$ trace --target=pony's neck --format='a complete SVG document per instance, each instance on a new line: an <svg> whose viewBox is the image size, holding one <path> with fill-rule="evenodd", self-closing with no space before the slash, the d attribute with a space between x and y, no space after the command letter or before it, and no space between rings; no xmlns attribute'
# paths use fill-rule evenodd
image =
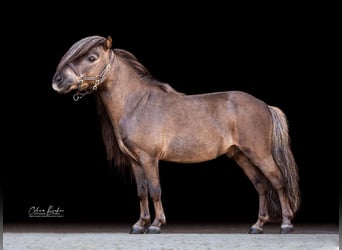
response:
<svg viewBox="0 0 342 250"><path fill-rule="evenodd" d="M128 111L129 107L135 107L141 100L150 90L146 84L144 84L144 80L138 75L132 67L123 61L120 57L116 56L113 63L111 70L110 70L108 79L104 82L99 90L99 95L103 103L106 108L108 113L112 115L111 120L116 123L121 118L124 113Z"/></svg>

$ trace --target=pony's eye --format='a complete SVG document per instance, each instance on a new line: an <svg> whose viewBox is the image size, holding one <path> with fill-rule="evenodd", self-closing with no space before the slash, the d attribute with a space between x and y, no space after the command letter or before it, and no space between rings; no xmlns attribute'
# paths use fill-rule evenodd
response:
<svg viewBox="0 0 342 250"><path fill-rule="evenodd" d="M88 58L88 61L93 62L97 59L96 58L94 55L90 55Z"/></svg>

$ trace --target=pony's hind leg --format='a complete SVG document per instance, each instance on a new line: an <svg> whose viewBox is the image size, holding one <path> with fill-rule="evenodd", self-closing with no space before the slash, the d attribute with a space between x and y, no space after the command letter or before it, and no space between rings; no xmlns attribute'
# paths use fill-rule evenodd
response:
<svg viewBox="0 0 342 250"><path fill-rule="evenodd" d="M262 160L257 164L255 164L265 176L269 181L272 185L272 188L276 193L278 197L281 211L282 222L281 226L280 233L289 233L295 230L291 221L294 216L294 214L291 208L288 195L286 191L288 187L285 185L286 181L285 181L283 176L276 164L272 156L270 156ZM277 204L274 205L278 206Z"/></svg>
<svg viewBox="0 0 342 250"><path fill-rule="evenodd" d="M259 196L259 204L258 219L256 223L250 228L249 233L256 234L263 233L263 227L265 223L269 221L269 217L266 197L268 185L267 186L267 181L265 177L251 162L240 150L235 147L231 149L227 155L235 160L237 164L241 167L244 172L253 184Z"/></svg>
<svg viewBox="0 0 342 250"><path fill-rule="evenodd" d="M293 225L292 225L291 221L294 215L289 202L289 198L287 193L286 192L286 188L285 184L286 182L282 174L278 168L272 157L268 158L270 159L263 161L266 163L260 165L260 169L272 184L273 188L277 192L281 207L282 218L282 222L280 230L280 233L288 233L293 231L294 229Z"/></svg>

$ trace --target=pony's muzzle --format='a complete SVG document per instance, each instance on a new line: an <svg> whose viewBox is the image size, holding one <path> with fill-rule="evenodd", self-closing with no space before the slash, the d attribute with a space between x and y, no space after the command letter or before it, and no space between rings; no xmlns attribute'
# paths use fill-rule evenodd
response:
<svg viewBox="0 0 342 250"><path fill-rule="evenodd" d="M52 88L56 91L59 92L63 89L63 82L64 78L62 74L55 74L55 76L53 78Z"/></svg>
<svg viewBox="0 0 342 250"><path fill-rule="evenodd" d="M62 74L56 74L53 80L55 80L53 82L58 85L59 84L63 81L63 77L64 78Z"/></svg>
<svg viewBox="0 0 342 250"><path fill-rule="evenodd" d="M56 73L54 77L53 78L52 84L52 88L56 91L60 93L65 93L71 90L72 83L71 79L70 79L63 74L61 73Z"/></svg>

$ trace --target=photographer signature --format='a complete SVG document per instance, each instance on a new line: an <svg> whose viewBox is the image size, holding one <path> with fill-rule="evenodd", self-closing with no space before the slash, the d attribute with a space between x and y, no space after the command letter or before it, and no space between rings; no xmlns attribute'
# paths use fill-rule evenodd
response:
<svg viewBox="0 0 342 250"><path fill-rule="evenodd" d="M47 209L41 208L38 206L34 206L30 207L28 211L29 217L64 217L64 210L59 207L55 208L54 206L50 205Z"/></svg>

